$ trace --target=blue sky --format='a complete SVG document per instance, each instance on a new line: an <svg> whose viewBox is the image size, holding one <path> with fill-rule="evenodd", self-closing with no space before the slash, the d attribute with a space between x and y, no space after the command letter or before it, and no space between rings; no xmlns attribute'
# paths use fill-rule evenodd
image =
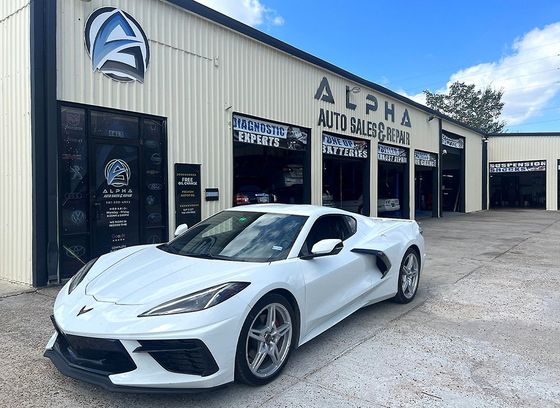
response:
<svg viewBox="0 0 560 408"><path fill-rule="evenodd" d="M208 5L280 39L361 76L422 102L422 90L445 91L450 81L458 79L481 86L490 85L504 90L505 107L503 117L509 124L509 131L560 131L560 1L489 0L485 1L357 1L231 0L200 0Z"/></svg>

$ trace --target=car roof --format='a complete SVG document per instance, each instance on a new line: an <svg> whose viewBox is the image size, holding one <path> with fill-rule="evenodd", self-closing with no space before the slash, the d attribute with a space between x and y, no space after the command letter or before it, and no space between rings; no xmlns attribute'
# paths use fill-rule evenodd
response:
<svg viewBox="0 0 560 408"><path fill-rule="evenodd" d="M331 207L327 207L301 204L255 204L251 205L247 205L230 208L226 211L243 211L264 212L284 214L310 216L319 216L327 214L338 214L355 215L357 214L352 214L346 211Z"/></svg>

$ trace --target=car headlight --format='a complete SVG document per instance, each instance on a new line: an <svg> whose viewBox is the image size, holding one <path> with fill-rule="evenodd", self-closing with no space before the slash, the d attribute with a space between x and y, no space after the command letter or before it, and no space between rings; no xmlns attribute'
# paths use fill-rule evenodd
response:
<svg viewBox="0 0 560 408"><path fill-rule="evenodd" d="M94 258L84 265L74 276L71 280L69 285L68 294L72 293L73 290L80 284L87 274L98 258Z"/></svg>
<svg viewBox="0 0 560 408"><path fill-rule="evenodd" d="M168 315L193 312L207 309L223 302L238 293L250 284L246 282L230 282L196 292L170 301L166 302L139 315L139 317Z"/></svg>

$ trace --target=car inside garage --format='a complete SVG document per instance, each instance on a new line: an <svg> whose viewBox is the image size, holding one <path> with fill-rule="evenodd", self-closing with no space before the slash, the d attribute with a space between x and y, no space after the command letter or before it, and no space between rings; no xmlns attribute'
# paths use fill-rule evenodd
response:
<svg viewBox="0 0 560 408"><path fill-rule="evenodd" d="M490 208L521 208L546 209L546 160L540 160L538 161L510 162L490 163Z"/></svg>
<svg viewBox="0 0 560 408"><path fill-rule="evenodd" d="M323 205L334 207L361 214L369 215L370 211L369 198L369 189L370 181L369 170L370 164L369 145L367 141L354 139L323 133L322 143L323 159L323 178L322 201Z"/></svg>
<svg viewBox="0 0 560 408"><path fill-rule="evenodd" d="M416 150L415 155L415 219L438 216L438 187L437 154Z"/></svg>
<svg viewBox="0 0 560 408"><path fill-rule="evenodd" d="M441 184L442 194L442 211L448 213L465 212L465 138L445 133L442 136L441 160L442 174Z"/></svg>
<svg viewBox="0 0 560 408"><path fill-rule="evenodd" d="M408 150L401 147L378 144L378 200L377 204L378 216L382 217L399 218L409 218L409 173Z"/></svg>
<svg viewBox="0 0 560 408"><path fill-rule="evenodd" d="M280 203L301 204L310 203L309 168L309 130L298 127L241 115L233 114L233 188L233 205L241 205L263 203Z"/></svg>

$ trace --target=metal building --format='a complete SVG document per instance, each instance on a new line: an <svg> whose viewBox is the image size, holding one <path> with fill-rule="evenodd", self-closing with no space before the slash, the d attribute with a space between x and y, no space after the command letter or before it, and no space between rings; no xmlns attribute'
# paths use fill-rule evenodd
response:
<svg viewBox="0 0 560 408"><path fill-rule="evenodd" d="M381 86L357 76L190 0L34 0L5 0L0 7L0 36L6 56L0 63L2 131L0 221L3 231L0 241L0 278L41 286L70 277L89 258L130 245L166 241L179 223L192 224L227 207L255 202L289 202L336 206L364 214L409 218L485 210L487 202L487 149L483 134Z"/></svg>
<svg viewBox="0 0 560 408"><path fill-rule="evenodd" d="M489 136L489 202L490 208L537 208L549 210L558 210L560 205L559 187L560 179L560 133L503 133Z"/></svg>

